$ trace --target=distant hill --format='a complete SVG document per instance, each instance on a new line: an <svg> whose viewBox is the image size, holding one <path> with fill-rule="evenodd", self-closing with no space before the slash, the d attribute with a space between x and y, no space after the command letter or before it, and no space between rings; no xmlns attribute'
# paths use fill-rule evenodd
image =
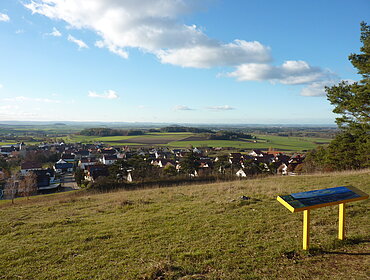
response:
<svg viewBox="0 0 370 280"><path fill-rule="evenodd" d="M277 176L260 179L200 185L184 185L177 187L106 193L71 192L16 200L15 206L1 200L0 256L2 260L0 275L5 279L21 278L26 279L122 279L318 279L367 279L369 270L368 215L370 200L348 203L347 214L347 240L340 243L337 239L337 225L338 207L328 207L311 212L311 240L313 250L309 253L301 251L302 221L301 213L292 214L275 200L277 195L350 184L370 194L370 170L354 172L290 177Z"/></svg>

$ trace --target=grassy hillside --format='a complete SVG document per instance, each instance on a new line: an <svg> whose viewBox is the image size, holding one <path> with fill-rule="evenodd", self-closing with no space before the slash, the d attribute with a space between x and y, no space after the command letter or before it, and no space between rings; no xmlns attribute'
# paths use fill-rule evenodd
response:
<svg viewBox="0 0 370 280"><path fill-rule="evenodd" d="M277 177L203 185L186 185L178 187L117 192L101 194L87 194L83 192L67 193L17 200L15 205L5 202L0 203L0 260L0 279L299 279L366 279L370 272L369 243L369 200L347 204L347 241L337 241L337 206L313 210L311 216L311 252L301 251L302 223L302 213L291 213L276 201L276 195L351 184L370 194L370 174L368 170L359 172L290 177ZM241 195L249 196L250 200L240 200Z"/></svg>

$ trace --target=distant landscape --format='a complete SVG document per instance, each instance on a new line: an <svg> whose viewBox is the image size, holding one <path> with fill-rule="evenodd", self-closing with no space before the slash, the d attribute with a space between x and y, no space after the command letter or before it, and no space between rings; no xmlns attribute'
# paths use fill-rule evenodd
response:
<svg viewBox="0 0 370 280"><path fill-rule="evenodd" d="M80 142L85 143L101 142L113 146L164 146L176 148L199 147L225 147L239 149L258 149L267 150L271 148L283 151L307 151L315 148L320 145L328 144L338 131L336 127L330 126L287 126L279 127L266 125L253 127L249 125L245 126L239 125L235 127L231 126L221 126L203 125L192 129L198 132L161 132L170 126L139 125L130 127L108 124L99 127L100 129L119 130L133 135L108 136L90 135L83 135L82 131L95 127L88 123L72 124L45 124L21 125L7 124L5 125L0 123L0 145L9 145L21 142L28 144L35 144L43 142L51 142L57 139L70 143ZM222 131L240 135L229 140L227 139L219 140L213 138L203 131L216 133ZM187 128L184 126L178 125L177 128Z"/></svg>

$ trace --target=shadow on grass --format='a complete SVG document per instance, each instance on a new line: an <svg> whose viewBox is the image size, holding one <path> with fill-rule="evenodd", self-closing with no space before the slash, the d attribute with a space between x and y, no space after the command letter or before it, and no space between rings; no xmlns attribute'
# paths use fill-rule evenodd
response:
<svg viewBox="0 0 370 280"><path fill-rule="evenodd" d="M334 255L347 255L362 256L360 255L366 256L370 256L370 252L363 252L359 253L342 251L337 251L325 250L321 248L311 248L308 253L312 256L323 255L327 254L329 255L333 254ZM350 238L342 241L340 240L335 240L329 247L334 250L339 249L345 246L356 245L364 243L370 243L370 239L358 238Z"/></svg>

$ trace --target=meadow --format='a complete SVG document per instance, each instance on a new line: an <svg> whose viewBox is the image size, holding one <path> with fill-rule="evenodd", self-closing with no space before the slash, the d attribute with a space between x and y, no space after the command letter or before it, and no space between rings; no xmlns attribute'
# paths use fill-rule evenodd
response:
<svg viewBox="0 0 370 280"><path fill-rule="evenodd" d="M16 200L14 206L8 201L0 201L0 257L2 261L0 279L225 279L368 279L370 263L369 252L369 200L347 204L347 241L337 241L338 206L327 207L311 211L311 251L301 250L302 226L302 213L292 213L275 200L277 195L345 185L352 185L370 194L370 170L363 171L286 177L275 176L258 179L199 185L186 185L174 187L100 193L80 191ZM239 198L244 195L250 198L244 201Z"/></svg>

